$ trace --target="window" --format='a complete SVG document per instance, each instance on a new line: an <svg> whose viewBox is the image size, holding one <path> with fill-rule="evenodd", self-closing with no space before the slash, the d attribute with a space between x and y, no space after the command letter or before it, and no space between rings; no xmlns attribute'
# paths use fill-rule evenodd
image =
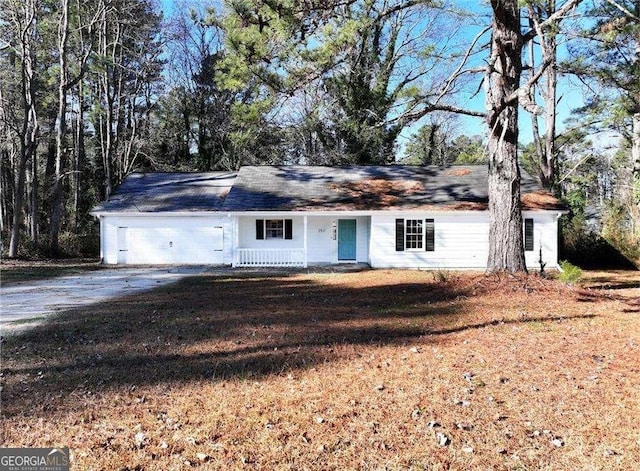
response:
<svg viewBox="0 0 640 471"><path fill-rule="evenodd" d="M271 239L285 239L289 240L293 239L293 225L291 219L269 219L265 220L261 219L256 219L256 240Z"/></svg>
<svg viewBox="0 0 640 471"><path fill-rule="evenodd" d="M284 239L284 221L280 219L276 220L265 220L265 239Z"/></svg>
<svg viewBox="0 0 640 471"><path fill-rule="evenodd" d="M524 220L524 245L525 251L534 251L534 220L529 218Z"/></svg>
<svg viewBox="0 0 640 471"><path fill-rule="evenodd" d="M423 220L415 220L409 219L405 221L405 245L406 249L410 250L415 249L422 249L423 245Z"/></svg>
<svg viewBox="0 0 640 471"><path fill-rule="evenodd" d="M413 250L435 251L435 228L434 219L396 219L396 251Z"/></svg>

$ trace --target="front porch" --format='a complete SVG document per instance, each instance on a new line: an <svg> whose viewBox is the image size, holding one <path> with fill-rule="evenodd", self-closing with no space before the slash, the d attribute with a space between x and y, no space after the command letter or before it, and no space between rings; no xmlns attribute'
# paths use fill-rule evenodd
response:
<svg viewBox="0 0 640 471"><path fill-rule="evenodd" d="M240 248L236 250L236 259L233 265L235 267L307 267L306 252L305 248L286 248L282 249L272 248L266 248L262 249L254 248Z"/></svg>
<svg viewBox="0 0 640 471"><path fill-rule="evenodd" d="M288 213L258 215L251 217L242 215L236 217L236 229L232 267L292 267L305 268L311 265L327 265L349 263L369 263L369 235L370 218L365 216L344 217L329 215L293 215Z"/></svg>

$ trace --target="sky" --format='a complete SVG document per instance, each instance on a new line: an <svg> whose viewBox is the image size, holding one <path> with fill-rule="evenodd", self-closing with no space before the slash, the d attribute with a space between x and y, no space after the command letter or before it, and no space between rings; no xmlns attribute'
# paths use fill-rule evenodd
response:
<svg viewBox="0 0 640 471"><path fill-rule="evenodd" d="M570 117L574 109L584 105L583 94L577 81L560 77L558 84L558 95L560 99L557 108L557 126L558 132L565 128L564 122ZM184 8L184 4L196 6L203 9L209 6L213 6L221 9L222 0L157 0L166 19L180 9ZM458 133L470 136L481 135L486 135L487 130L482 118L463 116L458 116L457 121ZM480 17L491 14L486 1L470 0L452 0L451 3L471 11ZM532 133L531 118L528 112L521 109L519 122L520 132L520 142L524 144L532 142ZM467 99L463 98L462 102L465 106L475 110L484 110L484 92L481 87L479 92ZM404 131L400 137L399 143L402 148L410 136L425 122L418 122ZM461 30L462 37L467 36L470 42L477 32L477 28L470 27ZM566 49L560 47L559 54L561 59L567 55ZM544 128L544 120L539 120L541 132ZM475 83L476 89L480 84L478 78ZM485 43L490 38L487 34ZM523 75L523 82L527 77Z"/></svg>

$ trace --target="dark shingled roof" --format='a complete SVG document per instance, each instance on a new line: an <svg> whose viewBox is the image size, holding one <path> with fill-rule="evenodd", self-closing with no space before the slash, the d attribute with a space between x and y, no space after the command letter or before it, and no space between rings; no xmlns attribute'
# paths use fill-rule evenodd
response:
<svg viewBox="0 0 640 471"><path fill-rule="evenodd" d="M373 210L416 209L451 210L487 210L488 197L487 180L487 166L464 166L432 167L391 165L387 166L345 166L335 167L313 166L249 166L241 168L223 207L225 211L276 211ZM530 175L523 171L521 188L523 209L565 209L560 201L542 189Z"/></svg>
<svg viewBox="0 0 640 471"><path fill-rule="evenodd" d="M96 213L105 212L174 212L217 211L221 210L225 199L236 177L236 172L211 172L207 173L134 173L128 176L124 181L114 192L107 201L95 207L92 212Z"/></svg>
<svg viewBox="0 0 640 471"><path fill-rule="evenodd" d="M272 211L319 211L428 209L435 210L484 210L488 208L487 166L462 166L432 167L392 165L388 166L252 166L242 167L239 172L181 173L136 173L127 177L106 202L95 207L92 213L111 212ZM539 186L533 178L523 171L521 188L523 209L565 210L562 203Z"/></svg>

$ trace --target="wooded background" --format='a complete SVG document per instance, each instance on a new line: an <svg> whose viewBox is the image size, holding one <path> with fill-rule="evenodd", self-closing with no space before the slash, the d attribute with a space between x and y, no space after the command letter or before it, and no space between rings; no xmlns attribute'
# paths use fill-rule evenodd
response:
<svg viewBox="0 0 640 471"><path fill-rule="evenodd" d="M88 212L132 171L196 171L233 170L247 164L490 164L490 190L498 207L492 209L492 245L500 248L505 240L521 239L519 208L507 206L520 198L510 187L519 163L568 204L572 213L562 221L566 254L575 258L605 244L612 244L634 261L640 256L640 0L570 0L557 5L555 0L493 0L486 5L479 2L407 0L234 0L205 7L202 1L164 4L143 0L0 0L0 226L3 256L97 255L98 223ZM492 268L519 270L518 261L496 253ZM502 231L499 214L513 226ZM522 253L520 240L510 255Z"/></svg>

